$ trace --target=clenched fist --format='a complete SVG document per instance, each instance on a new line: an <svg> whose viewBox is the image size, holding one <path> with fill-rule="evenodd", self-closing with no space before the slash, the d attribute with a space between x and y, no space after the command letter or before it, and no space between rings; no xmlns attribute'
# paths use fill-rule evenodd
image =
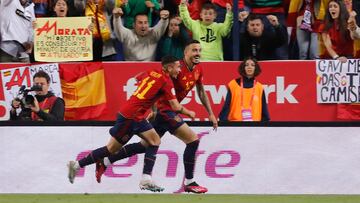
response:
<svg viewBox="0 0 360 203"><path fill-rule="evenodd" d="M167 10L161 10L160 13L160 18L165 20L169 18L169 11Z"/></svg>
<svg viewBox="0 0 360 203"><path fill-rule="evenodd" d="M269 21L271 25L276 26L280 25L279 24L278 18L274 15L268 15L266 16Z"/></svg>
<svg viewBox="0 0 360 203"><path fill-rule="evenodd" d="M113 11L114 18L115 17L117 18L123 15L123 10L120 8L114 8Z"/></svg>

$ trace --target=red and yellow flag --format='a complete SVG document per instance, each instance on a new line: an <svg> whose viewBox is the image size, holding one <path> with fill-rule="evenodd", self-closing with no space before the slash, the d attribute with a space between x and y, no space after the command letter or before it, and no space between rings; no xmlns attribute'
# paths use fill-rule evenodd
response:
<svg viewBox="0 0 360 203"><path fill-rule="evenodd" d="M65 101L66 108L65 115L65 120L89 120L99 118L106 108L106 96L105 81L104 70L101 63L80 63L75 66L61 69L60 73L62 79L61 83L63 97Z"/></svg>

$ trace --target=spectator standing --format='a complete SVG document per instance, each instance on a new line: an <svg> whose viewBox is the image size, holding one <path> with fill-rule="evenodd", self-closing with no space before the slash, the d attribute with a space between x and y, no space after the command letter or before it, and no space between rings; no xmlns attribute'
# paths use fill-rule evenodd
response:
<svg viewBox="0 0 360 203"><path fill-rule="evenodd" d="M284 0L248 0L250 8L251 8L251 13L259 15L261 17L264 24L265 30L274 31L272 23L267 19L267 16L272 15L277 17L279 23L284 27L286 27L285 16L284 4ZM288 43L284 43L281 47L277 47L276 52L276 58L280 60L287 60L289 57Z"/></svg>
<svg viewBox="0 0 360 203"><path fill-rule="evenodd" d="M54 3L53 8L53 12L54 12L56 17L66 17L68 16L68 12L69 8L67 2L67 0L55 0Z"/></svg>
<svg viewBox="0 0 360 203"><path fill-rule="evenodd" d="M200 14L201 20L193 20L190 16L186 4L186 0L181 0L181 3L179 7L181 17L183 21L185 26L191 31L193 35L193 39L200 41L202 49L202 60L207 61L223 61L223 50L222 37L226 37L230 33L232 25L233 15L230 4L227 4L227 12L226 17L224 23L218 23L214 22L216 17L216 13L214 5L209 3L204 4Z"/></svg>
<svg viewBox="0 0 360 203"><path fill-rule="evenodd" d="M74 2L76 9L80 12L85 12L85 16L89 16L92 17L93 24L92 28L93 38L93 61L111 60L111 58L116 52L114 48L114 43L112 39L111 33L110 22L110 17L107 12L110 11L114 8L114 2L105 0L75 0Z"/></svg>
<svg viewBox="0 0 360 203"><path fill-rule="evenodd" d="M279 23L277 17L273 15L268 15L267 18L273 27L275 32L264 30L264 25L261 17L257 15L250 14L247 19L247 28L245 32L240 34L240 59L243 59L247 57L251 56L259 60L277 60L279 59L275 53L274 49L281 46L287 42L287 32L286 28Z"/></svg>
<svg viewBox="0 0 360 203"><path fill-rule="evenodd" d="M319 15L320 13L319 11L321 3L321 0L294 0L290 2L289 8L289 12L287 20L288 27L296 28L296 38L299 49L299 59L303 60L310 59L315 59L319 57L318 36L320 25L322 22Z"/></svg>
<svg viewBox="0 0 360 203"><path fill-rule="evenodd" d="M222 121L269 121L270 119L267 106L266 98L262 84L260 82L256 81L256 77L261 73L261 68L256 59L250 57L245 59L239 66L238 71L241 77L231 80L228 84L228 91L224 105L220 113L219 118Z"/></svg>
<svg viewBox="0 0 360 203"><path fill-rule="evenodd" d="M127 29L123 24L120 16L122 16L123 12L121 8L116 8L113 10L114 18L114 31L119 41L123 44L124 56L126 61L155 61L157 43L165 32L169 22L169 11L165 10L160 11L160 20L153 28L149 28L148 17L146 14L139 14L135 16L134 30Z"/></svg>
<svg viewBox="0 0 360 203"><path fill-rule="evenodd" d="M160 40L158 44L158 57L161 58L167 55L175 56L175 57L179 58L183 58L184 54L185 44L189 41L190 37L185 27L182 23L181 18L177 16L174 16L170 18L169 25L167 31L163 37Z"/></svg>
<svg viewBox="0 0 360 203"><path fill-rule="evenodd" d="M33 46L33 38L34 36L33 25L35 21L34 6L35 5L28 0L2 0L0 4L0 62L21 62L28 63L30 62L29 53L31 53Z"/></svg>
<svg viewBox="0 0 360 203"><path fill-rule="evenodd" d="M330 0L328 4L328 8L326 13L325 18L324 26L322 30L322 37L326 49L326 53L320 58L329 58L336 59L342 62L346 62L348 58L352 58L354 54L354 49L353 45L354 43L354 39L360 39L360 30L356 23L356 13L352 12L350 16L343 1L339 0Z"/></svg>
<svg viewBox="0 0 360 203"><path fill-rule="evenodd" d="M55 16L55 14L53 10L54 7L57 2L57 0L33 0L31 1L35 4L34 8L36 18L41 17L48 17ZM67 16L81 16L82 13L79 13L75 12L74 4L74 0L65 0L68 8Z"/></svg>

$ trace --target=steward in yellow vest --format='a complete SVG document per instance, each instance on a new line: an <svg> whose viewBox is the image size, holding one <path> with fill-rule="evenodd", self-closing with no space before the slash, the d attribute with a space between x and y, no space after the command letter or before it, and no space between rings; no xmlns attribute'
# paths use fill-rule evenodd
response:
<svg viewBox="0 0 360 203"><path fill-rule="evenodd" d="M231 80L228 84L228 91L226 99L223 107L218 118L222 121L269 121L270 117L268 112L266 99L263 87L261 83L256 81L255 77L260 74L261 70L256 60L252 58L249 58L239 65L239 72L242 77L235 79Z"/></svg>

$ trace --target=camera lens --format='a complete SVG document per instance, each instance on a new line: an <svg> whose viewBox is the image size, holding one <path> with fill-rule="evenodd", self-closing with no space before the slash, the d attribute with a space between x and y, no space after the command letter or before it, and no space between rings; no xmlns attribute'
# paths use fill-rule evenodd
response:
<svg viewBox="0 0 360 203"><path fill-rule="evenodd" d="M34 97L31 95L27 95L25 98L25 104L28 105L34 105Z"/></svg>

